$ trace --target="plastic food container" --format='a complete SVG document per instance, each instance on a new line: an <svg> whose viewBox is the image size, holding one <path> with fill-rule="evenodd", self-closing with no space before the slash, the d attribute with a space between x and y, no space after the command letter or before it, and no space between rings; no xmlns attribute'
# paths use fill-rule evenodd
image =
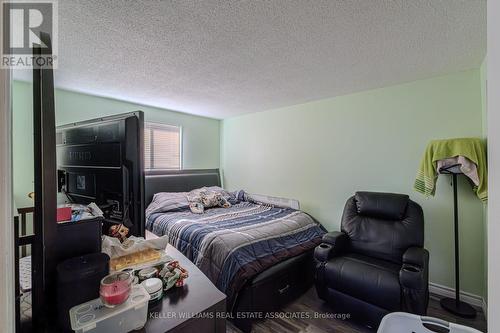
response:
<svg viewBox="0 0 500 333"><path fill-rule="evenodd" d="M125 333L134 330L141 329L145 324L147 320L148 301L150 297L147 291L140 285L133 285L130 295L126 302L113 308L105 307L100 298L78 305L70 309L69 314L70 314L71 328L78 333L88 332L97 333Z"/></svg>
<svg viewBox="0 0 500 333"><path fill-rule="evenodd" d="M140 282L144 281L144 280L157 277L158 273L157 269L154 267L147 267L149 268L145 268L139 271L138 275L139 279Z"/></svg>
<svg viewBox="0 0 500 333"><path fill-rule="evenodd" d="M121 272L108 275L101 280L99 294L102 301L105 306L109 307L113 307L123 303L128 299L130 293L132 282L131 275L127 272Z"/></svg>
<svg viewBox="0 0 500 333"><path fill-rule="evenodd" d="M482 333L482 332L472 328L445 321L437 318L421 316L402 312L394 312L396 313L391 313L385 316L382 320L377 333L428 333L443 332L443 330L449 333Z"/></svg>
<svg viewBox="0 0 500 333"><path fill-rule="evenodd" d="M161 279L157 278L151 278L142 282L141 284L146 290L149 293L150 297L150 302L154 302L162 298L163 294L163 283Z"/></svg>
<svg viewBox="0 0 500 333"><path fill-rule="evenodd" d="M140 251L113 258L110 261L110 270L114 271L123 269L129 267L138 266L142 264L150 262L154 262L161 259L163 251L152 249L146 249L141 251Z"/></svg>

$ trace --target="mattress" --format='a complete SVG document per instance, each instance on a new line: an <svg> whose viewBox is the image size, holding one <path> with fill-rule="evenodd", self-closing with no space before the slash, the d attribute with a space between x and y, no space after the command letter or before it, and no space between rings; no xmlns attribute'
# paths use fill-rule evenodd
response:
<svg viewBox="0 0 500 333"><path fill-rule="evenodd" d="M227 295L228 306L231 310L238 293L245 283L271 266L312 249L319 244L325 231L314 219L304 212L290 208L267 205L246 201L245 196L237 195L238 199L233 198L231 208L210 208L202 214L193 214L186 205L178 204L173 205L170 199L155 197L146 217L146 228L159 236L167 235L169 242L196 264L219 289ZM165 201L166 212L158 209L161 205L158 201Z"/></svg>

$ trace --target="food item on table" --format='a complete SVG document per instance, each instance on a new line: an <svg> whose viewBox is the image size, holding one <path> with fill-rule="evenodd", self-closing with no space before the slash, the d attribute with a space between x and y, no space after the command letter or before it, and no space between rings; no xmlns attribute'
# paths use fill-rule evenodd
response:
<svg viewBox="0 0 500 333"><path fill-rule="evenodd" d="M120 270L131 266L138 265L160 259L161 257L161 253L159 250L151 249L147 249L140 251L114 258L110 259L110 269L113 271Z"/></svg>

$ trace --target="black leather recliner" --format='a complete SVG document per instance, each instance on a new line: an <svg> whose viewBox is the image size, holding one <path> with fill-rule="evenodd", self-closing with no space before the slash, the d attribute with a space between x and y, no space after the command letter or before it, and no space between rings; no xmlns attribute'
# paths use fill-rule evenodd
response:
<svg viewBox="0 0 500 333"><path fill-rule="evenodd" d="M341 223L341 232L331 232L324 235L321 243L315 250L316 270L315 283L318 296L332 305L337 312L350 314L354 319L359 320L368 326L377 327L383 316L390 312L403 311L422 315L426 314L429 299L428 282L428 272L429 252L423 248L424 238L424 222L422 208L416 203L410 200L407 195L371 192L358 192L346 202Z"/></svg>

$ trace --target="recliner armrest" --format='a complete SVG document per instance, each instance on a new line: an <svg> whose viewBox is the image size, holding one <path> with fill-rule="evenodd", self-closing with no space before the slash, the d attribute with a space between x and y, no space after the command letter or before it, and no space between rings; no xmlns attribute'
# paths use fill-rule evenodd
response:
<svg viewBox="0 0 500 333"><path fill-rule="evenodd" d="M315 248L314 256L317 261L324 262L330 258L334 256L339 254L345 247L348 241L348 235L342 232L334 231L326 234L322 237L322 243Z"/></svg>
<svg viewBox="0 0 500 333"><path fill-rule="evenodd" d="M402 261L404 266L405 264L415 266L421 268L427 267L429 259L429 253L426 249L418 247L411 247L407 249L403 255Z"/></svg>
<svg viewBox="0 0 500 333"><path fill-rule="evenodd" d="M423 248L417 247L410 247L404 252L402 267L399 273L399 278L402 289L402 307L403 311L421 315L426 315L429 298L428 284L429 256L429 252Z"/></svg>
<svg viewBox="0 0 500 333"><path fill-rule="evenodd" d="M403 264L399 276L401 285L406 288L417 290L426 290L428 287L428 274L429 252L423 248L417 247L409 247L403 255Z"/></svg>
<svg viewBox="0 0 500 333"><path fill-rule="evenodd" d="M344 247L346 244L348 240L348 235L343 232L336 231L332 231L327 233L323 235L322 240L323 243L327 243L333 245L337 247Z"/></svg>

